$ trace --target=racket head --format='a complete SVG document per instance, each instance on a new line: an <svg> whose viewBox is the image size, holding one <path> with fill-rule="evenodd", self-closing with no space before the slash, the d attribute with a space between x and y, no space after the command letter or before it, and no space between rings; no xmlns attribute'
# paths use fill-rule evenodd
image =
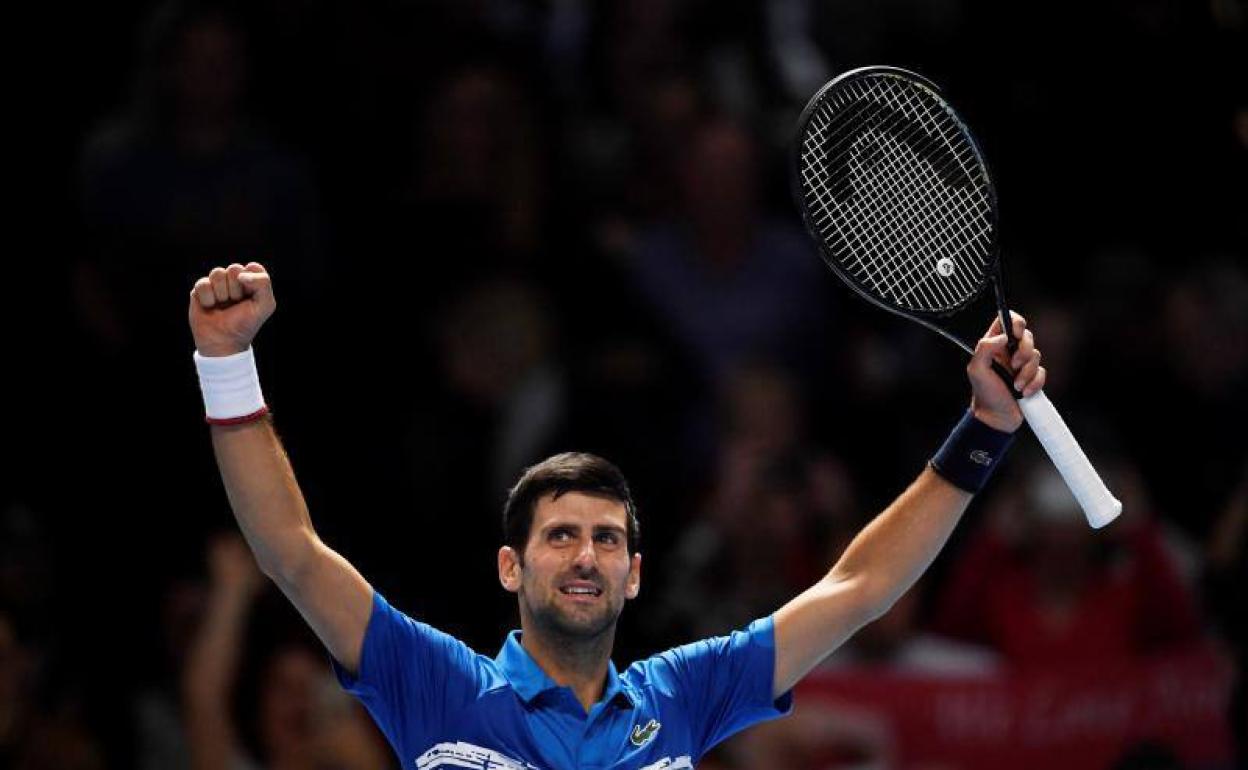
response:
<svg viewBox="0 0 1248 770"><path fill-rule="evenodd" d="M791 190L804 224L831 270L864 298L885 309L920 321L948 316L970 305L998 273L998 207L995 186L982 152L969 128L933 83L917 73L891 66L871 66L844 72L821 88L809 101L800 116L791 152Z"/></svg>

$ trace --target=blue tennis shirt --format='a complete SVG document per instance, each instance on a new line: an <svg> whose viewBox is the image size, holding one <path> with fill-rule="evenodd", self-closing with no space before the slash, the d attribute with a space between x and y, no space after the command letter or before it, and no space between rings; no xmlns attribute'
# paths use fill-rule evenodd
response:
<svg viewBox="0 0 1248 770"><path fill-rule="evenodd" d="M389 741L405 769L472 768L495 770L675 770L692 768L712 746L752 724L787 714L792 708L791 693L773 701L774 630L771 616L753 622L746 630L685 645L633 664L621 675L611 663L602 699L586 713L569 688L558 686L522 648L518 632L513 630L495 659L475 653L462 642L400 612L374 590L373 606L363 645L358 675L353 676L331 659L340 684L363 703Z"/></svg>

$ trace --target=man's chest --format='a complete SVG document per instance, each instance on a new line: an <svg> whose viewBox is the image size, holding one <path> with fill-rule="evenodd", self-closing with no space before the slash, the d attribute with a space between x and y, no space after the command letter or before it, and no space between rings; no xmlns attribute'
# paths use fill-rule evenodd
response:
<svg viewBox="0 0 1248 770"><path fill-rule="evenodd" d="M551 703L534 708L516 704L514 708L474 709L459 716L430 745L420 747L414 759L409 756L406 767L427 770L442 768L470 768L487 770L676 770L693 768L693 749L687 725L669 710L656 707L618 708L610 705L586 715Z"/></svg>

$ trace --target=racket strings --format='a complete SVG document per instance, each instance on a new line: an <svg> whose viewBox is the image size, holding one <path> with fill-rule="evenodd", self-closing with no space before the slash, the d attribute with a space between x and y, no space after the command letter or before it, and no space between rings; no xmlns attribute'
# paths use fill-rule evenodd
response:
<svg viewBox="0 0 1248 770"><path fill-rule="evenodd" d="M943 215L965 225L962 207L952 208L938 195L933 195L941 190L942 186L935 184L930 174L922 173L929 170L946 179L948 168L939 167L933 169L927 164L918 162L919 156L929 150L933 142L929 139L924 145L915 147L913 153L905 151L915 130L920 127L920 123L907 121L911 126L899 142L889 142L890 132L868 130L865 135L870 140L866 144L879 154L881 143L893 168L904 167L911 182L918 181L920 188L928 194L918 199L924 206L923 216ZM867 185L876 196L893 204L886 209L888 222L874 223L882 226L872 228L876 234L889 231L882 225L901 226L912 246L917 241L928 241L924 245L928 247L945 248L955 235L951 232L942 243L932 244L932 240L940 235L923 220L914 217L906 218L899 215L906 213L902 206L908 202L913 203L914 199L907 197L902 189L902 175L876 175L873 185ZM859 182L866 178L861 172L874 168L877 164L853 163L853 156L858 154L850 152L850 168L858 172ZM893 107L901 106L892 94L879 88L867 86L872 95L883 95ZM910 110L938 130L943 127L933 123L929 112ZM947 153L948 157L959 164L965 179L967 174L963 157L957 154ZM909 93L903 91L902 96L906 97L906 108L915 106ZM894 292L901 297L907 297L917 286L913 282L909 291ZM954 299L948 293L940 292L940 303ZM960 288L964 291L973 291L974 287L970 286L963 280ZM858 148L864 144L861 135L853 145ZM938 202L940 211L930 210L933 202ZM885 185L878 184L880 179L893 183ZM856 207L858 215L864 213L862 207ZM898 263L891 262L889 267L898 268ZM861 98L864 94L860 91L854 95ZM847 181L856 175L846 175ZM967 234L963 226L962 235Z"/></svg>
<svg viewBox="0 0 1248 770"><path fill-rule="evenodd" d="M920 123L907 121L911 125L900 142L890 141L890 131L869 130L855 140L849 151L847 180L856 181L858 187L885 205L877 208L875 218L861 207L854 207L860 218L865 215L873 236L898 231L903 246L913 251L918 247L928 251L945 248L957 233L939 233L926 220L934 215L957 216L949 205L935 194L945 186L937 183L930 172L946 177L947 169L917 162L920 155L930 149L931 139L908 153L906 138L911 140ZM877 290L887 284L894 300L912 304L916 298L929 307L939 307L957 303L958 299L938 284L934 290L921 282L933 272L922 274L894 257L897 248L884 252L886 269L885 281L874 279ZM887 171L878 160L882 153L893 169L903 169L903 174L869 173L873 170ZM886 92L881 94L879 88L867 88L875 96L883 95L893 107L902 106ZM906 203L913 204L917 199L925 210L918 212L906 211ZM917 198L907 193L903 186L919 189L927 194ZM963 293L974 290L963 279L957 288ZM941 211L932 211L933 202L939 202Z"/></svg>
<svg viewBox="0 0 1248 770"><path fill-rule="evenodd" d="M826 96L808 120L799 157L802 184L813 226L820 232L830 257L861 284L883 300L908 309L942 313L957 308L977 294L987 276L993 245L992 205L987 178L962 128L935 97L899 77L876 76L853 81Z"/></svg>
<svg viewBox="0 0 1248 770"><path fill-rule="evenodd" d="M880 216L903 233L899 240L908 251L915 254L943 254L956 261L959 257L957 244L976 237L965 225L964 213L968 207L967 192L955 189L951 197L940 196L940 187L932 170L907 155L911 154L904 144L890 142L887 137L878 140L887 150L886 154L893 167L905 167L904 175L880 170L881 163L856 169L860 186L884 203ZM919 258L900 263L907 271L893 285L897 301L911 300L916 291L923 287L934 288L943 302L956 304L962 296L977 288L964 277L966 265L957 263L950 277L954 286L947 290L943 283L925 280L939 272L931 267L924 273ZM913 195L914 188L922 193L917 196ZM916 204L920 211L911 210ZM906 190L906 182L913 184Z"/></svg>
<svg viewBox="0 0 1248 770"><path fill-rule="evenodd" d="M868 129L855 140L849 154L850 180L857 180L859 187L886 204L875 218L858 206L855 214L867 216L874 236L896 231L901 233L902 244L912 251L919 247L929 252L945 248L956 234L948 232L940 243L941 236L928 221L933 215L958 216L936 193L943 188L931 179L931 172L944 176L947 168L932 168L930 164L917 162L920 154L930 150L931 140L909 152L907 142L922 124L906 120L910 125L901 142L890 142L891 132ZM888 279L885 283L895 301L913 304L914 294L923 287L922 281L933 273L930 269L925 275L896 259L888 259L889 253L885 252ZM919 291L919 299L930 308L956 304L959 299L937 285L935 291ZM853 152L865 146L873 150L876 157L883 152L893 169L903 169L903 174L882 173L871 175L865 172L880 168L877 157L864 162L855 162L867 153ZM869 86L865 89L873 96L884 96L892 107L903 106L888 93ZM916 198L901 188L907 181L927 194ZM918 200L925 210L919 212L907 212L904 205ZM964 293L975 289L962 280L958 288ZM931 123L929 114L921 111L916 114ZM941 211L932 211L933 201L940 203ZM882 286L878 278L873 281L878 291ZM961 163L961 158L952 154L953 159ZM865 95L860 91L854 94L860 98Z"/></svg>

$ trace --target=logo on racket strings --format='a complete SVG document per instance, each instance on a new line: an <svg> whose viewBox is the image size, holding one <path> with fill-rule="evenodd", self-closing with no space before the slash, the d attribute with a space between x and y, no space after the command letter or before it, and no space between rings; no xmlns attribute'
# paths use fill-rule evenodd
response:
<svg viewBox="0 0 1248 770"><path fill-rule="evenodd" d="M949 277L955 272L955 264L953 260L947 257L943 257L937 261L936 267L937 273L943 277Z"/></svg>

